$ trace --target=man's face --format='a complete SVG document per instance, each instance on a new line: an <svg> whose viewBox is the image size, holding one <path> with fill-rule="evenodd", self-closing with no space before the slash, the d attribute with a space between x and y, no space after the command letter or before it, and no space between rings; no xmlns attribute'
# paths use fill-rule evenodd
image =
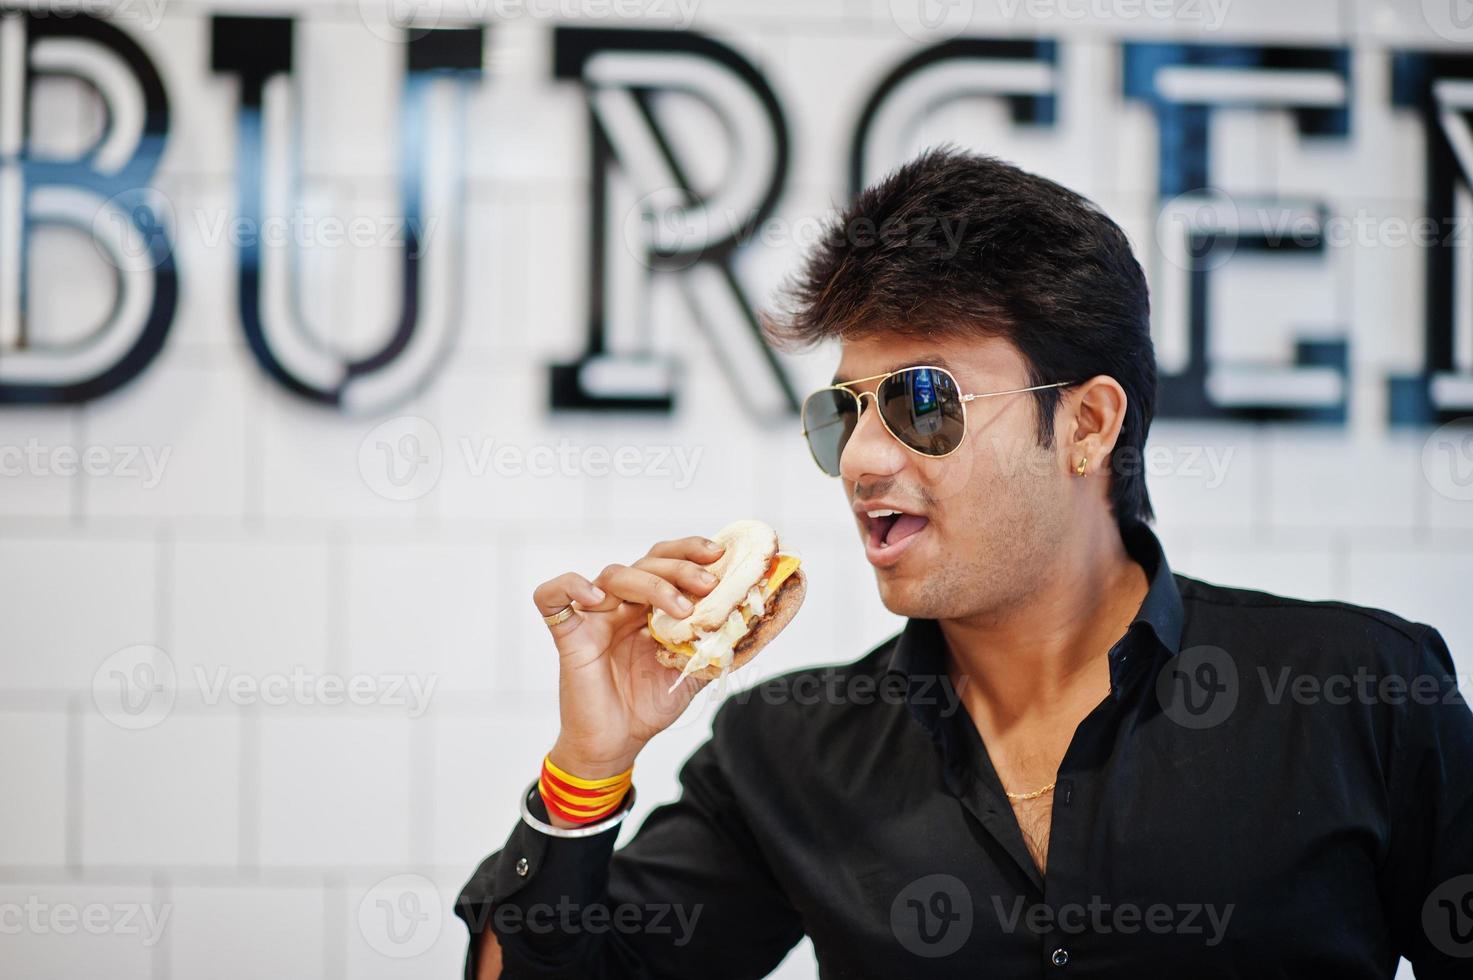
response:
<svg viewBox="0 0 1473 980"><path fill-rule="evenodd" d="M906 448L881 425L871 397L863 397L861 417L841 456L840 474L868 560L874 566L882 601L894 614L922 618L952 618L989 613L1029 593L1046 572L1071 519L1067 462L1058 431L1052 448L1038 445L1034 394L1018 393L966 402L966 435L959 449L943 459L927 458ZM862 378L911 365L928 364L950 368L963 394L1001 391L1030 385L1024 358L1011 343L1000 339L928 341L883 336L844 342L836 377L842 380ZM879 509L901 510L907 516L870 518L866 512ZM875 380L855 386L855 391L875 391Z"/></svg>

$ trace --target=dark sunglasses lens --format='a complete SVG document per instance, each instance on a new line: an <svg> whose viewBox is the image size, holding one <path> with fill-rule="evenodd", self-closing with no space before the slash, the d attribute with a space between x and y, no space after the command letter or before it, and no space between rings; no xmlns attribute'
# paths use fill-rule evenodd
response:
<svg viewBox="0 0 1473 980"><path fill-rule="evenodd" d="M856 425L858 414L855 399L843 390L824 389L810 395L803 405L803 426L813 457L822 470L830 476L838 476L840 456Z"/></svg>
<svg viewBox="0 0 1473 980"><path fill-rule="evenodd" d="M880 412L891 430L904 444L921 453L932 456L943 456L955 450L961 443L965 429L964 406L954 380L947 372L922 367L904 370L884 380L877 391Z"/></svg>

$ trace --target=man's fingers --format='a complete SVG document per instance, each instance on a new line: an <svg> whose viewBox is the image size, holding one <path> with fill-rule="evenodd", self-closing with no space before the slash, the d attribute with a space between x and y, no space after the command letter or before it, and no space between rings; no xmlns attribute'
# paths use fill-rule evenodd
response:
<svg viewBox="0 0 1473 980"><path fill-rule="evenodd" d="M533 592L533 601L540 614L545 617L561 613L569 607L570 603L577 603L571 614L557 624L547 624L555 637L576 629L582 620L580 609L596 609L600 603L608 604L610 599L617 606L618 598L609 596L580 575L570 572L558 576L539 585Z"/></svg>
<svg viewBox="0 0 1473 980"><path fill-rule="evenodd" d="M701 536L689 536L687 537L659 542L650 549L646 557L681 559L704 564L714 561L722 555L724 548L719 544Z"/></svg>
<svg viewBox="0 0 1473 980"><path fill-rule="evenodd" d="M716 576L701 565L691 561L669 558L645 557L634 563L634 567L651 572L675 584L681 591L698 596L704 596L712 590L719 580Z"/></svg>
<svg viewBox="0 0 1473 980"><path fill-rule="evenodd" d="M612 595L619 596L625 600L659 607L674 616L682 618L692 612L693 606L674 584L646 569L614 564L606 567L595 580L596 584Z"/></svg>
<svg viewBox="0 0 1473 980"><path fill-rule="evenodd" d="M565 573L543 583L534 590L533 601L542 616L556 615L576 601L574 613L561 623L549 625L555 636L574 629L581 620L579 612L616 612L624 602L646 607L656 606L677 617L688 616L693 607L686 593L697 597L707 595L716 584L716 577L701 567L718 559L725 552L722 546L702 536L690 536L659 542L632 566L610 564L592 581L572 572Z"/></svg>
<svg viewBox="0 0 1473 980"><path fill-rule="evenodd" d="M559 611L572 601L577 601L581 607L590 608L607 601L608 597L602 590L577 573L568 572L540 584L533 592L533 601L542 615L550 615Z"/></svg>

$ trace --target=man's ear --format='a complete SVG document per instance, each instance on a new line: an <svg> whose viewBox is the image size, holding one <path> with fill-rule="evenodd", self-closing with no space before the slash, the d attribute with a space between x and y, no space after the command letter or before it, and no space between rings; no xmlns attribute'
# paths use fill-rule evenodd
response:
<svg viewBox="0 0 1473 980"><path fill-rule="evenodd" d="M1106 375L1097 375L1068 390L1064 400L1064 409L1068 414L1064 420L1066 463L1072 470L1079 466L1080 460L1085 460L1085 475L1107 467L1108 460L1116 445L1125 419L1128 400L1123 387L1113 378Z"/></svg>

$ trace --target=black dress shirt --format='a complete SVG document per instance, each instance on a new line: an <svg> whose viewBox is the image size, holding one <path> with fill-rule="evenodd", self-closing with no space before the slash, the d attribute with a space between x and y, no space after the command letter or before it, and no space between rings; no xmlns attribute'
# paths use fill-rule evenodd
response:
<svg viewBox="0 0 1473 980"><path fill-rule="evenodd" d="M984 745L947 673L945 643L935 620L910 619L901 632L852 663L797 670L726 698L713 720L713 735L682 764L680 799L652 810L627 846L614 851L617 828L579 840L552 838L518 821L504 847L481 864L456 903L472 934L466 976L474 976L480 931L493 927L502 948L505 978L756 978L768 974L803 935L811 937L822 978L1207 977L1391 978L1401 955L1412 960L1418 977L1473 977L1473 714L1458 694L1452 661L1439 632L1382 611L1215 586L1171 573L1154 533L1141 524L1126 533L1126 546L1151 579L1148 593L1125 635L1108 651L1111 692L1077 727L1058 771L1045 876L1032 860Z"/></svg>

